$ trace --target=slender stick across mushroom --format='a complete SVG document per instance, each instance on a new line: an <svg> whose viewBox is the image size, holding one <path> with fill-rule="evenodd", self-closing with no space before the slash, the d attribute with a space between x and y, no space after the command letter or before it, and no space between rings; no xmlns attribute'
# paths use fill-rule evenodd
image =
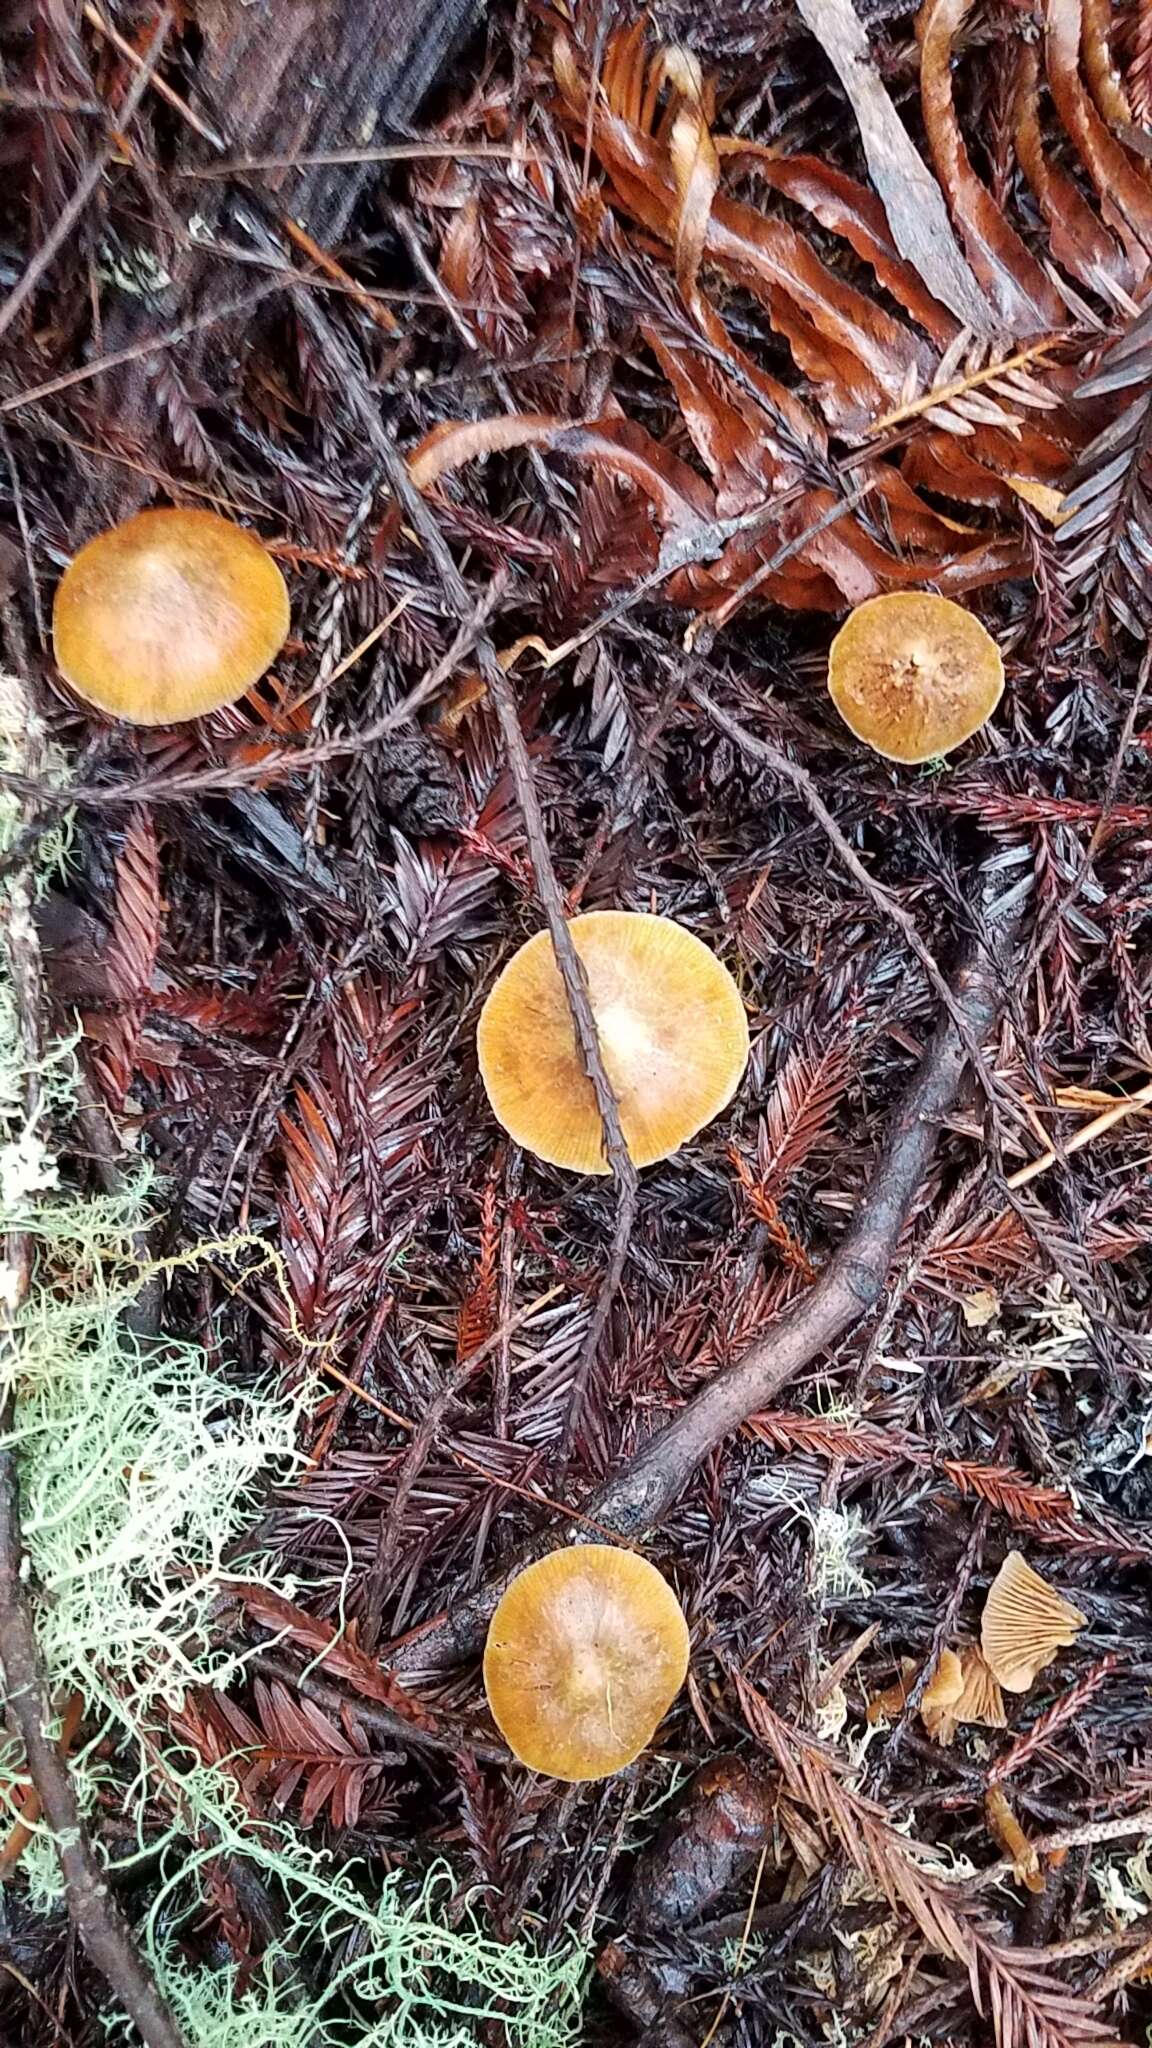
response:
<svg viewBox="0 0 1152 2048"><path fill-rule="evenodd" d="M953 1003L966 1028L962 1032L950 1009L944 1016L896 1108L869 1185L838 1248L812 1288L733 1364L716 1375L582 1507L591 1520L632 1542L661 1522L700 1463L751 1415L768 1406L803 1369L832 1346L879 1301L904 1225L935 1149L940 1125L959 1093L967 1065L966 1039L979 1043L998 1016L1011 984L1010 956L1020 914L1018 902L997 902L995 868L991 862L984 878L987 926L963 953L952 978ZM499 1579L486 1583L389 1660L398 1671L432 1671L476 1653L497 1599L517 1567L556 1542L553 1531L544 1531Z"/></svg>

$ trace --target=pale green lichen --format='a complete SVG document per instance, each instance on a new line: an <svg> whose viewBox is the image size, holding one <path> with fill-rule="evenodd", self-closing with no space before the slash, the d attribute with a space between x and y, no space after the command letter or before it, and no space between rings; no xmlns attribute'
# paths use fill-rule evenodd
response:
<svg viewBox="0 0 1152 2048"><path fill-rule="evenodd" d="M49 1119L67 1108L75 1079L72 1043L53 1043L35 1070L40 1110L30 1119L16 1005L8 976L0 974L0 1232L25 1232L34 1252L32 1287L21 1303L13 1270L0 1271L12 1338L4 1393L10 1393L38 1633L54 1699L81 1692L89 1737L70 1760L82 1806L90 1814L114 1779L116 1811L127 1814L135 1843L118 1849L117 1868L147 1857L153 1900L139 1935L192 2048L473 2048L485 2020L499 2020L510 2048L564 2048L576 2037L585 1960L573 1945L553 1955L493 1939L443 1867L420 1878L379 1874L314 1848L287 1822L252 1821L229 1772L212 1768L173 1739L165 1711L193 1685L227 1684L243 1657L213 1644L211 1617L224 1555L232 1578L248 1571L290 1597L297 1589L274 1559L242 1562L236 1552L264 1494L297 1464L297 1431L307 1391L235 1386L216 1359L182 1338L134 1339L124 1316L156 1269L141 1266L137 1247L150 1220L151 1188L143 1170L123 1196L80 1197L61 1186ZM284 1947L265 1954L244 1984L230 1968L193 1967L180 1930L204 1919L199 1873L207 1861L243 1856L275 1890L285 1915ZM44 1906L61 1895L53 1843L40 1827L25 1852L20 1871L33 1901ZM0 678L0 768L21 769L25 752L19 694ZM328 1960L317 1992L301 1999L296 1974L282 1969L298 1941ZM15 799L0 790L0 852L12 844L20 819ZM20 1782L20 1757L0 1751L0 1794ZM195 1248L180 1263L235 1254L252 1240ZM43 872L60 854L59 834L39 854Z"/></svg>

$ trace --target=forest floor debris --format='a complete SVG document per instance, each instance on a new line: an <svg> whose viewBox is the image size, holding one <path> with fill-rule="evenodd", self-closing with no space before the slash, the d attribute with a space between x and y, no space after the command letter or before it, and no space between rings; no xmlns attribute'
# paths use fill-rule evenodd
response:
<svg viewBox="0 0 1152 2048"><path fill-rule="evenodd" d="M1049 2048L1144 2040L1152 2013L1152 1564L1149 566L1152 562L1152 44L1142 6L1039 0L1034 10L669 1L638 10L318 0L291 35L270 9L27 3L0 32L7 182L0 208L0 589L4 635L0 1206L8 1243L0 1523L0 1651L10 1691L0 1871L0 2028L38 2048L93 2039L113 2001L154 2048L393 2048L970 2044ZM112 728L78 708L53 668L48 620L59 574L84 540L149 502L213 507L257 531L289 582L292 632L272 672L237 705L182 727ZM688 1682L650 1749L616 1778L565 1786L516 1766L486 1713L477 1656L498 1590L524 1560L579 1534L634 1543L674 1585L692 1633ZM702 937L735 974L752 1028L749 1072L728 1110L673 1158L637 1173L628 1157L567 919L600 908L661 912ZM898 767L853 740L824 688L838 618L869 596L927 586L974 609L1003 654L1007 686L987 726L945 761ZM606 1129L608 1176L577 1179L518 1152L491 1118L474 1057L480 1006L515 948L548 927Z"/></svg>

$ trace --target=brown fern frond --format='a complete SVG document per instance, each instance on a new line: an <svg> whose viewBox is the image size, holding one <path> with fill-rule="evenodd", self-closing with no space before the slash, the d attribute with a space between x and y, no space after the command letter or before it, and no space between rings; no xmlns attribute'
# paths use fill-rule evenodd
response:
<svg viewBox="0 0 1152 2048"><path fill-rule="evenodd" d="M236 1967L237 1997L245 1996L255 1966L252 1926L240 1906L236 1886L228 1872L228 1867L222 1858L212 1858L204 1866L205 1899L209 1909L206 1919L208 1924L214 1924L227 1945L232 1961Z"/></svg>
<svg viewBox="0 0 1152 2048"><path fill-rule="evenodd" d="M991 1765L988 1775L989 1785L1002 1783L1051 1741L1058 1732L1079 1715L1117 1666L1119 1659L1109 1653L1095 1663L1037 1719L1033 1726L1018 1737L1005 1754Z"/></svg>
<svg viewBox="0 0 1152 2048"><path fill-rule="evenodd" d="M558 544L545 585L545 628L562 634L602 610L614 591L629 586L653 569L659 552L659 540L650 505L641 492L601 471L582 484L576 508L577 527Z"/></svg>
<svg viewBox="0 0 1152 2048"><path fill-rule="evenodd" d="M974 340L962 331L937 364L929 388L878 420L870 431L877 437L914 418L923 417L945 431L962 437L974 435L978 425L994 426L1011 431L1022 425L1023 410L1058 410L1060 399L1028 374L1030 364L1041 362L1056 344L1048 339L1011 353L988 342Z"/></svg>
<svg viewBox="0 0 1152 2048"><path fill-rule="evenodd" d="M1134 122L1147 129L1152 123L1152 9L1146 0L1138 0L1122 23L1119 40L1122 59L1124 84Z"/></svg>
<svg viewBox="0 0 1152 2048"><path fill-rule="evenodd" d="M276 1808L284 1807L300 1792L300 1826L307 1828L328 1807L333 1825L339 1828L355 1827L368 1791L381 1779L388 1760L371 1751L367 1735L351 1706L343 1709L340 1726L314 1701L293 1696L284 1684L256 1679L252 1693L260 1727L260 1744L255 1764Z"/></svg>
<svg viewBox="0 0 1152 2048"><path fill-rule="evenodd" d="M279 1198L281 1243L299 1325L310 1336L331 1339L351 1315L370 1304L389 1257L387 1233L394 1205L419 1164L419 1144L428 1127L427 1107L434 1085L429 1063L409 1048L415 1011L411 1002L394 1003L367 977L345 984L333 1002L332 1031L312 1070L297 1084L292 1112L282 1115L280 1127L286 1172ZM284 1308L271 1297L271 1312L283 1326Z"/></svg>
<svg viewBox="0 0 1152 2048"><path fill-rule="evenodd" d="M527 339L530 302L523 278L521 223L508 210L516 202L516 187L486 181L455 209L441 247L440 278L464 311L464 317L498 358L514 353Z"/></svg>
<svg viewBox="0 0 1152 2048"><path fill-rule="evenodd" d="M928 1448L903 1432L891 1431L862 1420L834 1420L787 1411L769 1411L752 1417L745 1426L749 1434L784 1451L806 1451L852 1463L887 1465L908 1462L926 1466L932 1462Z"/></svg>
<svg viewBox="0 0 1152 2048"><path fill-rule="evenodd" d="M775 1757L788 1796L809 1808L830 1845L838 1847L855 1869L879 1887L893 1909L910 1917L930 1947L965 1970L978 2012L989 2009L999 2048L1083 2048L1116 2042L1117 2037L1084 2000L1048 1972L1003 1948L976 1918L967 1900L924 1867L928 1852L897 1829L880 1804L859 1794L844 1780L844 1766L831 1750L787 1724L738 1671L733 1676L748 1727Z"/></svg>
<svg viewBox="0 0 1152 2048"><path fill-rule="evenodd" d="M388 1706L418 1727L430 1727L431 1718L423 1707L378 1661L358 1646L354 1623L340 1633L325 1620L310 1614L260 1582L225 1582L226 1587L261 1626L300 1646L322 1662L326 1674L350 1684L362 1696Z"/></svg>
<svg viewBox="0 0 1152 2048"><path fill-rule="evenodd" d="M188 1691L181 1706L171 1712L171 1725L175 1733L193 1749L205 1763L227 1772L237 1785L249 1813L261 1813L259 1754L262 1746L261 1729L243 1707L225 1693L201 1688Z"/></svg>
<svg viewBox="0 0 1152 2048"><path fill-rule="evenodd" d="M1101 2048L1101 2044L1114 2044L1120 2048L1120 2038L1108 2023L1100 2019L1085 2000L1038 1965L1026 1962L1013 1951L981 1937L976 1941L978 1959L988 1991L998 2048L1091 2048Z"/></svg>
<svg viewBox="0 0 1152 2048"><path fill-rule="evenodd" d="M487 1341L496 1327L497 1267L500 1237L500 1225L497 1217L496 1186L491 1180L485 1187L481 1207L481 1228L479 1252L471 1284L457 1316L457 1362L467 1359Z"/></svg>
<svg viewBox="0 0 1152 2048"><path fill-rule="evenodd" d="M804 1248L789 1228L775 1200L766 1192L754 1171L734 1143L728 1146L728 1156L735 1170L743 1193L752 1212L764 1226L772 1243L785 1265L797 1273L807 1285L816 1278L816 1269Z"/></svg>
<svg viewBox="0 0 1152 2048"><path fill-rule="evenodd" d="M523 825L511 780L503 764L492 728L486 721L475 719L465 729L460 761L468 798L461 828L451 838L423 839L412 844L395 833L395 864L392 879L393 899L389 912L409 986L417 986L430 961L446 956L469 965L481 941L492 931L501 871L513 868L524 843ZM545 741L530 742L533 759L540 761L548 751Z"/></svg>
<svg viewBox="0 0 1152 2048"><path fill-rule="evenodd" d="M1030 793L975 789L934 792L929 800L933 807L978 818L988 825L1042 824L1093 827L1103 822L1112 830L1148 830L1152 823L1152 806L1120 803L1105 806L1099 801ZM904 800L914 804L919 800L912 792Z"/></svg>
<svg viewBox="0 0 1152 2048"><path fill-rule="evenodd" d="M1073 1510L1073 1502L1063 1490L1035 1484L1023 1473L1012 1467L983 1465L944 1458L938 1467L960 1493L972 1493L1019 1523L1038 1522L1042 1523L1066 1519Z"/></svg>
<svg viewBox="0 0 1152 2048"><path fill-rule="evenodd" d="M1084 451L1075 470L1064 508L1070 516L1060 528L1059 539L1070 581L1088 600L1088 617L1095 620L1102 604L1109 606L1119 621L1143 640L1152 611L1147 592L1152 561L1152 308L1145 306L1079 389L1081 400L1123 397L1122 409Z"/></svg>
<svg viewBox="0 0 1152 2048"><path fill-rule="evenodd" d="M827 1041L794 1047L774 1078L759 1131L757 1163L761 1189L774 1200L783 1196L797 1171L831 1127L847 1086L853 1065L852 1018L844 1015Z"/></svg>
<svg viewBox="0 0 1152 2048"><path fill-rule="evenodd" d="M110 1108L121 1108L134 1074L142 1023L149 996L163 925L158 845L151 814L143 809L132 812L115 865L116 884L111 934L101 962L111 1008L85 1020L86 1035L100 1045L95 1069Z"/></svg>
<svg viewBox="0 0 1152 2048"><path fill-rule="evenodd" d="M168 352L162 352L155 367L153 387L157 401L163 413L176 448L191 472L203 481L212 482L220 475L220 459L202 423L190 393Z"/></svg>
<svg viewBox="0 0 1152 2048"><path fill-rule="evenodd" d="M462 1831L480 1881L498 1897L506 1875L510 1828L515 1818L515 1808L489 1776L485 1775L470 1752L462 1751L454 1764L458 1780Z"/></svg>
<svg viewBox="0 0 1152 2048"><path fill-rule="evenodd" d="M921 1285L952 1294L959 1289L973 1289L992 1283L1002 1285L1019 1274L1036 1257L1035 1247L1024 1222L1012 1209L1006 1209L993 1216L976 1217L927 1247L916 1276Z"/></svg>
<svg viewBox="0 0 1152 2048"><path fill-rule="evenodd" d="M410 1038L417 1009L412 1002L390 1003L380 987L365 977L345 984L333 1009L331 1077L334 1084L338 1074L348 1137L358 1169L370 1231L381 1236L387 1227L388 1208L397 1186L413 1170L415 1150L428 1123L423 1113L433 1086L427 1062L410 1056Z"/></svg>
<svg viewBox="0 0 1152 2048"><path fill-rule="evenodd" d="M976 1495L1020 1526L1030 1527L1039 1541L1089 1554L1140 1562L1152 1555L1152 1539L1146 1539L1136 1526L1125 1526L1100 1510L1094 1510L1092 1521L1085 1520L1071 1496L1058 1489L1037 1485L1015 1468L983 1465L954 1460L940 1460L939 1470L961 1492Z"/></svg>

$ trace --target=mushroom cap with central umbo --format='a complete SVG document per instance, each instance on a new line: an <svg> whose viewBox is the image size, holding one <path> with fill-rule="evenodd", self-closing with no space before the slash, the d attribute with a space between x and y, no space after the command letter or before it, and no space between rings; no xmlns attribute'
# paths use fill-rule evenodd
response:
<svg viewBox="0 0 1152 2048"><path fill-rule="evenodd" d="M606 911L577 915L568 926L583 965L606 1070L619 1104L621 1127L633 1164L643 1167L672 1154L722 1110L736 1091L747 1061L750 1037L743 1002L730 972L693 933L667 919L641 913ZM595 1096L581 1062L566 995L547 930L534 935L507 964L484 1005L476 1038L480 1069L493 1111L510 1135L538 1157L571 1170L593 1174L608 1172Z"/></svg>
<svg viewBox="0 0 1152 2048"><path fill-rule="evenodd" d="M997 645L977 618L950 600L925 592L896 592L870 599L855 608L833 641L829 656L828 685L834 704L854 735L885 758L912 765L949 753L982 727L999 701L1004 685L1003 663Z"/></svg>
<svg viewBox="0 0 1152 2048"><path fill-rule="evenodd" d="M657 1568L636 1553L609 1545L577 1544L547 1554L516 1577L503 1595L490 1624L484 1657L484 1684L493 1717L516 1757L533 1770L570 1782L603 1778L625 1767L647 1746L685 1679L689 1650L688 1630L679 1602Z"/></svg>
<svg viewBox="0 0 1152 2048"><path fill-rule="evenodd" d="M79 696L111 716L145 726L175 723L198 717L235 701L260 678L282 646L291 624L288 593L278 566L253 534L209 510L149 509L99 535L79 550L57 588L53 618L54 649L60 671Z"/></svg>

